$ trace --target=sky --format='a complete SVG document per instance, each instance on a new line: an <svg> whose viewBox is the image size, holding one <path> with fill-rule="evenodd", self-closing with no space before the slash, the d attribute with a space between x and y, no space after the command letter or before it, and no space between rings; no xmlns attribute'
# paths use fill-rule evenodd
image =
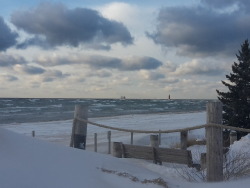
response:
<svg viewBox="0 0 250 188"><path fill-rule="evenodd" d="M138 98L165 99L170 94L172 99L217 99L216 89L227 91L221 80L226 80L225 75L230 73L232 64L237 61L236 56L244 40L249 39L250 29L250 14L248 10L250 6L250 2L246 0L135 0L120 1L102 0L76 0L72 1L60 0L47 1L39 0L0 0L0 97L35 97L90 98L119 98L124 95L128 98Z"/></svg>

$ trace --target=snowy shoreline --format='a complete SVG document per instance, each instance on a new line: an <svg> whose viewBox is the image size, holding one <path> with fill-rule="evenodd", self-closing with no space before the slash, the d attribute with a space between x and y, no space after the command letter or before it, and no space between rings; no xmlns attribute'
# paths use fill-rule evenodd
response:
<svg viewBox="0 0 250 188"><path fill-rule="evenodd" d="M120 128L130 129L151 130L167 130L179 128L189 127L197 125L205 124L205 120L206 112L197 112L195 113L171 113L149 114L145 115L141 114L107 117L89 118L89 120L97 123L115 127ZM65 145L69 145L72 128L72 124L73 120L61 121L41 122L33 123L29 123L7 124L0 126L2 127L24 135L31 136L32 131L35 131L36 138ZM107 137L106 133L110 130L97 127L92 125L88 125L87 144L93 144L94 138L94 133L98 133L98 142L103 143L107 142ZM130 133L123 132L117 131L112 131L112 141L120 141L128 143L129 139ZM146 139L142 139L150 134L135 134L135 143L142 144L148 144ZM176 137L177 133L173 133L171 134L167 134L171 137ZM201 134L205 131L200 130ZM164 135L162 139L164 139ZM162 142L164 145L164 141Z"/></svg>
<svg viewBox="0 0 250 188"><path fill-rule="evenodd" d="M3 125L0 128L0 162L1 168L0 185L4 188L45 188L92 187L110 188L114 187L125 188L129 187L142 188L146 187L155 188L164 187L156 184L142 184L143 180L153 180L160 178L166 182L169 188L200 188L201 186L205 188L231 188L238 186L245 188L249 187L250 178L242 178L236 181L223 182L217 183L196 183L188 182L180 177L176 173L175 168L180 168L177 166L156 165L149 161L133 159L119 159L102 153L107 153L107 130L94 126L88 125L87 151L80 150L68 147L71 133L72 121L56 121L58 122L23 123L19 124ZM116 117L90 118L90 120L94 122L116 127L129 128L148 130L161 130L181 128L204 124L206 117L205 111L196 113L172 114L136 115L129 115ZM179 142L179 134L176 133L162 134L162 143L161 147L169 147L171 144ZM130 142L130 134L116 131L112 131L112 141ZM149 144L149 134L134 134L134 143L145 145ZM137 182L133 182L128 178L119 176L115 173L111 174L103 172L101 169L105 169L114 172L127 174L140 180ZM189 138L204 138L204 128L198 130L189 132ZM250 136L241 142L234 144L235 148L246 148L250 143ZM93 152L93 133L98 133L98 153ZM36 132L36 137L32 138L31 133L34 129Z"/></svg>

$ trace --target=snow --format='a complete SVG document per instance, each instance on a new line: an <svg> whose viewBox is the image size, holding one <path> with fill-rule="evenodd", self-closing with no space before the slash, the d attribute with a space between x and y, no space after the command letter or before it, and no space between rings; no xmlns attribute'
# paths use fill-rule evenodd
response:
<svg viewBox="0 0 250 188"><path fill-rule="evenodd" d="M88 128L87 151L81 150L68 147L69 143L72 125L72 121L57 121L59 122L27 123L7 125L2 125L0 129L0 188L45 188L94 187L111 188L122 187L147 188L163 187L163 186L151 183L143 184L144 179L153 180L160 178L167 183L168 187L175 188L210 188L232 188L238 186L242 188L249 187L250 179L246 177L231 181L215 183L193 182L188 182L180 177L176 172L176 168L183 167L180 165L172 164L156 165L149 161L134 159L119 159L107 154L107 130L89 125ZM91 121L111 126L133 129L152 130L162 130L188 127L198 125L205 124L205 112L198 113L178 114L131 115L105 118L92 118ZM175 133L169 134L162 134L162 147L168 147L179 141L179 134ZM231 151L240 151L249 147L250 143L250 136L248 135L241 140L234 143L231 147ZM116 131L112 131L112 141L121 141L125 143L130 143L130 134ZM149 134L134 134L134 143L138 144L149 145ZM189 132L189 137L196 139L200 139L204 138L204 129ZM93 134L98 133L98 153L93 152ZM204 152L204 147L200 146L192 146L192 152L199 148L200 152ZM31 133L34 129L36 133L35 138L32 138ZM137 181L132 181L131 178L137 178Z"/></svg>

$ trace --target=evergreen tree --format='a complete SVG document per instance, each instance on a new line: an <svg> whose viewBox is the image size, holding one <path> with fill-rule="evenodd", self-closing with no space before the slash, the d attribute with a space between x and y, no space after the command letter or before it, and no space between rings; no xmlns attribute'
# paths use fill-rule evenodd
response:
<svg viewBox="0 0 250 188"><path fill-rule="evenodd" d="M229 82L222 81L222 83L228 88L228 92L223 92L216 90L218 94L218 98L223 104L223 124L231 126L250 129L250 51L249 44L248 40L244 40L246 41L241 45L241 49L236 56L238 60L238 63L234 62L232 66L232 73L226 76ZM243 132L238 132L238 139L247 134Z"/></svg>

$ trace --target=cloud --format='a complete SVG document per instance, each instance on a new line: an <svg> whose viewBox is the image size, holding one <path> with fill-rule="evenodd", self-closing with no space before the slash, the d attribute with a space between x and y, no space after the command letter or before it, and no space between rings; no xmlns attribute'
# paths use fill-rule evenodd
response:
<svg viewBox="0 0 250 188"><path fill-rule="evenodd" d="M164 79L165 77L165 75L161 73L156 72L152 72L144 70L140 71L139 73L144 79L151 80L157 80Z"/></svg>
<svg viewBox="0 0 250 188"><path fill-rule="evenodd" d="M107 78L112 76L112 75L109 71L101 70L102 71L89 72L91 73L87 74L88 78L89 76L94 77Z"/></svg>
<svg viewBox="0 0 250 188"><path fill-rule="evenodd" d="M23 72L24 72L31 75L42 74L45 72L46 72L46 70L42 68L33 66L26 66L28 65L22 67Z"/></svg>
<svg viewBox="0 0 250 188"><path fill-rule="evenodd" d="M212 7L218 8L222 8L229 7L237 3L237 0L202 0L200 1L206 5L208 5ZM239 1L243 1L245 0L241 0Z"/></svg>
<svg viewBox="0 0 250 188"><path fill-rule="evenodd" d="M29 47L30 46L38 46L44 49L48 49L53 47L47 43L44 39L44 37L36 36L31 38L25 40L25 41L22 42L17 44L16 47L18 49L25 49Z"/></svg>
<svg viewBox="0 0 250 188"><path fill-rule="evenodd" d="M174 74L181 75L202 75L211 76L222 75L225 71L225 69L224 68L217 65L211 63L207 64L194 59L190 62L185 63L180 65L176 70L174 73Z"/></svg>
<svg viewBox="0 0 250 188"><path fill-rule="evenodd" d="M15 55L0 54L0 67L11 67L15 65L20 65L27 64L27 62L23 57Z"/></svg>
<svg viewBox="0 0 250 188"><path fill-rule="evenodd" d="M41 56L33 61L43 66L52 66L67 65L78 64L87 65L94 69L117 69L121 71L132 71L143 70L143 69L147 70L151 70L156 69L164 64L160 61L152 57L135 57L135 56L127 58L120 58L104 56L99 55L85 56L73 56L73 55L69 57L61 57L57 56L51 57L47 57Z"/></svg>
<svg viewBox="0 0 250 188"><path fill-rule="evenodd" d="M176 48L179 55L188 56L192 57L196 56L200 57L216 55L234 55L242 41L249 37L250 29L250 24L249 20L250 14L248 11L242 12L241 5L237 9L233 9L231 12L223 11L219 11L205 5L203 0L203 4L199 6L185 7L170 7L162 8L159 12L157 20L158 22L155 32L150 33L146 33L148 37L152 39L155 43L167 48ZM227 1L218 1L223 5Z"/></svg>
<svg viewBox="0 0 250 188"><path fill-rule="evenodd" d="M62 4L50 3L42 3L37 7L31 10L25 11L17 11L13 13L11 17L11 21L17 28L22 29L28 33L36 36L43 36L45 40L48 44L52 46L56 46L67 45L76 47L82 44L87 44L87 46L99 49L109 49L112 44L116 43L120 43L124 45L129 45L133 43L133 39L130 33L126 27L121 23L116 21L107 19L100 15L97 11L90 9L85 8L81 8L69 9ZM40 44L33 42L37 40L32 40L33 44Z"/></svg>
<svg viewBox="0 0 250 188"><path fill-rule="evenodd" d="M143 69L148 70L156 69L161 66L163 65L163 63L156 59L152 57L133 57L129 58L123 59L123 63L121 67L122 70L130 71L141 70Z"/></svg>
<svg viewBox="0 0 250 188"><path fill-rule="evenodd" d="M8 26L4 21L2 17L0 17L0 51L4 51L10 47L14 46L16 44L18 35L16 32L11 31L11 30Z"/></svg>
<svg viewBox="0 0 250 188"><path fill-rule="evenodd" d="M3 81L13 82L18 80L19 79L15 76L11 75L0 75L0 80Z"/></svg>
<svg viewBox="0 0 250 188"><path fill-rule="evenodd" d="M248 11L250 7L250 3L249 0L201 0L201 2L208 6L219 9L231 8L236 9L234 8L238 8L244 11Z"/></svg>
<svg viewBox="0 0 250 188"><path fill-rule="evenodd" d="M71 75L69 74L63 74L61 71L57 70L48 70L48 72L47 70L45 74L43 74L43 76L42 81L45 82L50 82L54 81L58 79L63 79Z"/></svg>

